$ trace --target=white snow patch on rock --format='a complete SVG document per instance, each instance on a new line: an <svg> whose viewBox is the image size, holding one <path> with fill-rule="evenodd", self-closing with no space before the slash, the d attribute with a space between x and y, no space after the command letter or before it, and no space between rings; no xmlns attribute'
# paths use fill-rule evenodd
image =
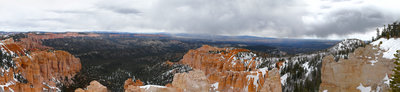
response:
<svg viewBox="0 0 400 92"><path fill-rule="evenodd" d="M140 88L147 90L151 87L162 88L167 88L165 86L153 85L146 85L144 86L140 86Z"/></svg>
<svg viewBox="0 0 400 92"><path fill-rule="evenodd" d="M386 85L390 86L390 80L387 74L386 75L383 80L385 84L388 84Z"/></svg>
<svg viewBox="0 0 400 92"><path fill-rule="evenodd" d="M309 66L309 62L305 62L307 63L302 64L303 68L308 71L307 72L305 75L308 76L311 72L312 71L310 67Z"/></svg>
<svg viewBox="0 0 400 92"><path fill-rule="evenodd" d="M371 91L371 87L364 87L360 82L360 85L356 88L358 89L362 92L370 92Z"/></svg>
<svg viewBox="0 0 400 92"><path fill-rule="evenodd" d="M288 77L288 74L283 74L285 75L281 76L281 84L284 85L285 85L287 77Z"/></svg>
<svg viewBox="0 0 400 92"><path fill-rule="evenodd" d="M218 88L219 82L217 82L213 84L210 86L215 89L213 90L217 90Z"/></svg>
<svg viewBox="0 0 400 92"><path fill-rule="evenodd" d="M379 61L373 60L368 61L370 62L372 66L377 62Z"/></svg>

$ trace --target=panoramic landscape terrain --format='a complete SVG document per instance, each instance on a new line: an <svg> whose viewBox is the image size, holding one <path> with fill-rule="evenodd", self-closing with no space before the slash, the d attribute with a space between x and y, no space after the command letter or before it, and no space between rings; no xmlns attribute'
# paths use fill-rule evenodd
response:
<svg viewBox="0 0 400 92"><path fill-rule="evenodd" d="M258 0L245 1L235 0L173 0L169 1L161 0L123 0L119 1L101 0L69 1L65 0L9 1L0 0L0 92L400 92L400 15L398 1L384 0L295 0L288 1Z"/></svg>

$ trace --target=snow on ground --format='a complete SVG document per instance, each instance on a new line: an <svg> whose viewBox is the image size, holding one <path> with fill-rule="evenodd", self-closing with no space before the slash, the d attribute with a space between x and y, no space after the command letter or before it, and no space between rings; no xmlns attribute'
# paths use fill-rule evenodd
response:
<svg viewBox="0 0 400 92"><path fill-rule="evenodd" d="M213 90L217 90L218 88L219 82L217 82L213 84L210 86L215 89Z"/></svg>
<svg viewBox="0 0 400 92"><path fill-rule="evenodd" d="M371 60L369 61L373 67L374 63L379 62L375 60Z"/></svg>
<svg viewBox="0 0 400 92"><path fill-rule="evenodd" d="M386 85L390 86L390 80L387 74L386 75L383 80L385 84L388 84Z"/></svg>
<svg viewBox="0 0 400 92"><path fill-rule="evenodd" d="M323 90L323 92L328 92L328 90Z"/></svg>
<svg viewBox="0 0 400 92"><path fill-rule="evenodd" d="M302 64L303 68L307 70L307 73L304 75L308 76L311 72L312 71L310 66L309 68L309 62L305 62L307 63Z"/></svg>
<svg viewBox="0 0 400 92"><path fill-rule="evenodd" d="M144 86L140 86L140 88L147 90L151 87L163 88L167 88L165 86L153 85L146 85Z"/></svg>
<svg viewBox="0 0 400 92"><path fill-rule="evenodd" d="M263 67L265 68L261 68L257 70L262 72L262 76L265 76L266 72L267 74L268 68L269 67Z"/></svg>
<svg viewBox="0 0 400 92"><path fill-rule="evenodd" d="M374 46L376 46L380 45L380 49L387 51L383 53L383 57L389 59L393 59L394 57L395 59L394 54L398 53L395 51L400 50L400 39L396 38L392 38L388 39L384 38L380 38L380 39L371 43ZM379 43L382 42L382 44Z"/></svg>
<svg viewBox="0 0 400 92"><path fill-rule="evenodd" d="M281 84L284 85L285 85L287 77L288 77L288 74L283 74L285 75L281 76Z"/></svg>
<svg viewBox="0 0 400 92"><path fill-rule="evenodd" d="M371 87L364 87L360 82L360 85L356 88L358 89L362 92L371 92Z"/></svg>
<svg viewBox="0 0 400 92"><path fill-rule="evenodd" d="M1 85L0 86L1 90L4 90L4 87L8 87L15 84L15 83L11 81L9 82L5 83L7 84ZM12 90L12 89L11 88L11 90Z"/></svg>
<svg viewBox="0 0 400 92"><path fill-rule="evenodd" d="M257 88L258 87L259 73L256 74L258 75L247 75L248 82L249 81L252 79L253 79L253 86L254 84Z"/></svg>

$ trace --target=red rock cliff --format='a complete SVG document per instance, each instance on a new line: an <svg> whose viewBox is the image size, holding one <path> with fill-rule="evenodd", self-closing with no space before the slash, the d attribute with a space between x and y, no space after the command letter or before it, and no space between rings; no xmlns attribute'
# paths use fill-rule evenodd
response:
<svg viewBox="0 0 400 92"><path fill-rule="evenodd" d="M80 60L67 52L63 51L49 51L45 50L41 51L35 51L28 53L25 48L17 43L10 40L6 41L2 41L1 44L2 57L3 61L1 68L0 75L1 73L0 79L0 83L1 91L10 92L8 91L25 92L29 92L52 91L61 91L56 85L61 84L67 85L71 82L70 78L72 78L76 73L80 71L81 65Z"/></svg>
<svg viewBox="0 0 400 92"><path fill-rule="evenodd" d="M280 78L278 70L276 69L269 71L265 68L258 68L261 62L261 58L256 57L256 54L251 53L248 49L225 48L217 48L206 45L196 50L191 50L186 54L184 56L180 63L189 65L195 69L199 69L204 71L209 81L213 86L215 90L222 91L247 91L252 92L264 90L269 90L274 92L281 91ZM269 85L273 83L275 85ZM272 87L266 87L268 86L274 86Z"/></svg>

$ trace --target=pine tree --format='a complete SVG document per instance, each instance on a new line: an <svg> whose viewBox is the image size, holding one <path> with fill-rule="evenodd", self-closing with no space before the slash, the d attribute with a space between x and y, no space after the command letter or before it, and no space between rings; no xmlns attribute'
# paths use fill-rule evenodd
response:
<svg viewBox="0 0 400 92"><path fill-rule="evenodd" d="M394 64L396 65L394 69L393 68L394 74L392 76L391 80L390 81L390 86L392 90L392 92L400 92L400 55L399 57L400 53L400 49L399 51L398 49L397 54L395 54L395 58L396 56Z"/></svg>
<svg viewBox="0 0 400 92"><path fill-rule="evenodd" d="M375 29L377 30L377 34L376 38L379 39L380 37L380 32L379 28Z"/></svg>

